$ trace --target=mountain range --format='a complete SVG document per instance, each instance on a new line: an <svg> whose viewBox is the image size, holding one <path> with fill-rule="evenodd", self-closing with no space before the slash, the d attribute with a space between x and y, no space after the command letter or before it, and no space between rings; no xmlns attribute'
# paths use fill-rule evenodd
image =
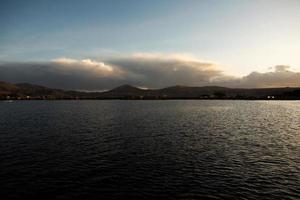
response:
<svg viewBox="0 0 300 200"><path fill-rule="evenodd" d="M283 88L254 88L250 89L236 88L231 88L215 86L193 87L179 85L160 89L143 89L129 85L123 85L107 91L101 92L90 92L72 91L59 89L55 89L33 84L25 83L14 84L0 81L0 99L4 100L7 99L77 99L152 99L254 99L252 100L259 99L300 99L300 87L294 88L287 87Z"/></svg>

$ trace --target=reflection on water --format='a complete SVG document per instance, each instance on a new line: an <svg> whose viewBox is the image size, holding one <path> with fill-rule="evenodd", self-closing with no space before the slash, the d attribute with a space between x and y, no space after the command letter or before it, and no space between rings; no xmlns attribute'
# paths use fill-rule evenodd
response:
<svg viewBox="0 0 300 200"><path fill-rule="evenodd" d="M2 199L28 199L36 197L43 199L100 199L140 198L190 199L205 198L214 199L300 199L300 101L294 101L17 101L9 104L0 102L1 115L0 120L0 159L1 195Z"/></svg>

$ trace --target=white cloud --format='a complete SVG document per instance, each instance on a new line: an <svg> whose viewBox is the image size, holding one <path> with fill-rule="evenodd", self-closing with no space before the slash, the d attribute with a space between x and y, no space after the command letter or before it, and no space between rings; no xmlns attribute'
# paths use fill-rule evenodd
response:
<svg viewBox="0 0 300 200"><path fill-rule="evenodd" d="M60 64L73 64L79 61L77 61L77 60L69 58L62 57L62 58L53 59L52 62Z"/></svg>
<svg viewBox="0 0 300 200"><path fill-rule="evenodd" d="M52 60L53 63L65 66L67 67L67 66L75 68L85 68L86 70L90 70L98 72L111 72L115 69L113 67L104 63L89 59L78 60L70 58L60 58Z"/></svg>

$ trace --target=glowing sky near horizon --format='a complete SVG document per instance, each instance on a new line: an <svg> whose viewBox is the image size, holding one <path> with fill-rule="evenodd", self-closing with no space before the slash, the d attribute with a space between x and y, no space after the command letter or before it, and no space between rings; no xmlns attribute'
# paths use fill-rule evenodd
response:
<svg viewBox="0 0 300 200"><path fill-rule="evenodd" d="M128 0L124 1L118 0L109 0L105 1L91 0L82 1L76 0L28 0L24 1L12 0L0 0L0 62L48 61L62 57L82 60L87 59L101 59L108 56L125 55L141 52L171 54L184 54L191 55L200 60L211 61L219 64L225 73L236 76L244 76L254 71L265 72L271 67L278 65L290 65L294 71L300 71L300 0L209 0L205 1L185 0Z"/></svg>

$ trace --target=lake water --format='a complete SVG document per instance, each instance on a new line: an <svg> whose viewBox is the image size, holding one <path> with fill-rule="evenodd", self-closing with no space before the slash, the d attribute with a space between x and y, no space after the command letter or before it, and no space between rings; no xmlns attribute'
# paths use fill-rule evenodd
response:
<svg viewBox="0 0 300 200"><path fill-rule="evenodd" d="M300 199L300 101L194 101L190 100L154 101L73 101L16 101L12 103L0 102L0 198L4 200L9 199L128 199L200 199L205 197L211 199Z"/></svg>

